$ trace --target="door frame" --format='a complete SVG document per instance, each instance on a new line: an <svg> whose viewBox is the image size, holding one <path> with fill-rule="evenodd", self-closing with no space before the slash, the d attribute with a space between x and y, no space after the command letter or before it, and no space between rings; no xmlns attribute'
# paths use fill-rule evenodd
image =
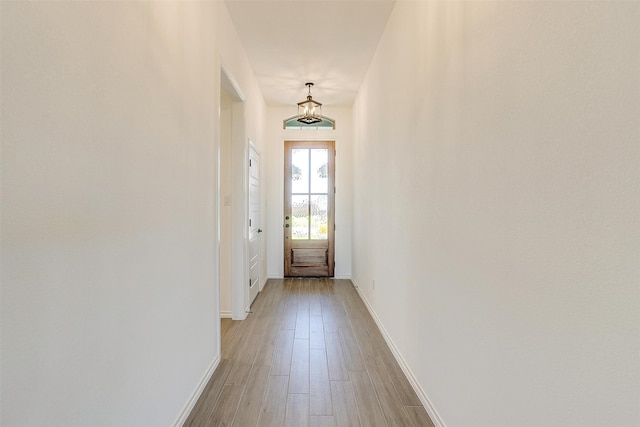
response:
<svg viewBox="0 0 640 427"><path fill-rule="evenodd" d="M232 320L244 320L248 313L249 288L248 283L249 270L248 249L248 164L249 140L246 136L245 103L246 98L236 81L226 66L220 61L220 91L225 90L232 95L231 144L231 182L229 190L231 195L231 221L222 225L220 213L221 200L220 173L221 158L220 147L221 136L218 134L217 161L217 187L216 195L217 239L216 243L217 253L217 289L218 309L216 315L218 326L218 337L220 337L220 278L220 227L229 227L231 231L230 266L231 316Z"/></svg>
<svg viewBox="0 0 640 427"><path fill-rule="evenodd" d="M328 227L327 231L328 235L328 277L335 277L335 240L336 186L335 182L336 176L336 141L330 138L316 139L300 139L285 139L281 153L284 166L282 170L283 173L281 181L283 185L282 197L283 197L281 205L282 209L283 232L282 236L283 274L284 277L290 276L291 271L287 269L287 265L291 263L291 254L287 250L287 246L286 242L289 237L291 229L286 227L286 218L285 220L287 199L290 195L291 191L291 183L286 179L288 175L288 171L291 167L291 161L289 149L291 144L295 144L302 148L328 148L330 152L329 157L330 160L328 166L329 171L328 194Z"/></svg>

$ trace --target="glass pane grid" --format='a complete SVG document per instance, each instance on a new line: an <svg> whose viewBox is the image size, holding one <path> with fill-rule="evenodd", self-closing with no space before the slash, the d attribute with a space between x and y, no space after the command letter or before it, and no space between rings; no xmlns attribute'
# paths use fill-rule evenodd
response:
<svg viewBox="0 0 640 427"><path fill-rule="evenodd" d="M328 182L328 149L292 149L291 186L292 226L291 234L293 240L328 240Z"/></svg>

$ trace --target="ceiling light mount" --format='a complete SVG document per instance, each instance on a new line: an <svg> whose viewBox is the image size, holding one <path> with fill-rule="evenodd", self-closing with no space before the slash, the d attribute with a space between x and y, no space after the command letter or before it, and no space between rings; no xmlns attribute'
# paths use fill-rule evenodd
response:
<svg viewBox="0 0 640 427"><path fill-rule="evenodd" d="M317 123L322 121L322 104L312 99L311 88L314 84L313 82L308 82L304 85L308 87L308 95L306 100L298 103L298 112L297 121L306 124L312 124Z"/></svg>

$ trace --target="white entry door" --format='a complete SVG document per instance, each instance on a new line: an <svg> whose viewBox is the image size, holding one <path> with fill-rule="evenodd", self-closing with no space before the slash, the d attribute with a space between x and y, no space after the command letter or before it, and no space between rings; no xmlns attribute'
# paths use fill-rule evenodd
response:
<svg viewBox="0 0 640 427"><path fill-rule="evenodd" d="M250 143L249 152L249 251L249 306L253 302L259 292L260 282L260 265L261 241L260 237L262 232L260 221L260 163L259 153L255 149Z"/></svg>

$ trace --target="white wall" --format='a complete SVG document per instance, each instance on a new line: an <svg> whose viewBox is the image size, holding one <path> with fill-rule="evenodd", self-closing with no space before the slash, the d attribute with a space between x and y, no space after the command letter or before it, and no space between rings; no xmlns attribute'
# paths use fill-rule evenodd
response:
<svg viewBox="0 0 640 427"><path fill-rule="evenodd" d="M639 159L640 123L640 2L402 2L397 2L355 105L353 276L443 422L449 427L600 426L640 426L639 312L640 242Z"/></svg>
<svg viewBox="0 0 640 427"><path fill-rule="evenodd" d="M267 141L267 189L267 222L268 226L266 230L267 274L269 278L282 278L284 273L284 243L283 239L284 209L284 140L334 140L336 144L336 204L335 221L336 225L335 242L335 269L334 274L336 278L351 278L351 245L352 177L351 173L353 136L352 111L351 107L323 107L323 114L336 120L336 130L304 129L303 130L283 129L283 120L297 113L296 106L268 106Z"/></svg>
<svg viewBox="0 0 640 427"><path fill-rule="evenodd" d="M2 393L1 424L9 426L169 426L177 419L217 358L217 197L216 193L220 68L222 60L246 94L246 135L262 142L264 104L223 2L2 2L1 42L2 174L2 316Z"/></svg>

